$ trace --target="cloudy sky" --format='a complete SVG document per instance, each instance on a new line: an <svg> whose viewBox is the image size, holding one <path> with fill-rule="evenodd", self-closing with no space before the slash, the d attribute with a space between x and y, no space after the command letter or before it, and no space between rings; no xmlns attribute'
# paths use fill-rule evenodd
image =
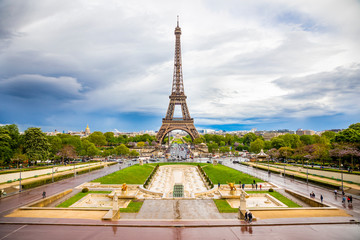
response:
<svg viewBox="0 0 360 240"><path fill-rule="evenodd" d="M1 0L0 5L0 124L17 124L22 131L31 126L41 127L45 131L84 130L88 123L92 131L125 131L158 130L168 107L172 81L176 20L176 16L180 15L184 84L190 113L199 129L247 130L254 128L268 130L285 128L294 130L298 128L319 130L345 127L360 120L360 2L355 0L261 0L253 1L229 0L225 1L209 0L172 1L124 0Z"/></svg>

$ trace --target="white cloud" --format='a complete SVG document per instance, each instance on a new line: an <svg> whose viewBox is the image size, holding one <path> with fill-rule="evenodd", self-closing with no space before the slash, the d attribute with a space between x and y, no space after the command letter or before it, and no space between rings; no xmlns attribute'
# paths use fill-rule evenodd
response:
<svg viewBox="0 0 360 240"><path fill-rule="evenodd" d="M120 115L125 112L145 112L157 115L165 115L172 82L174 39L173 31L176 23L176 15L180 15L180 25L183 31L182 44L184 83L191 115L204 124L218 124L249 123L249 119L266 119L290 112L292 117L313 116L350 112L350 107L359 101L355 93L347 87L353 87L353 82L338 88L330 86L323 81L330 81L338 87L337 78L351 74L360 62L359 28L355 23L360 22L360 3L354 0L304 1L273 0L269 1L173 1L74 1L23 1L22 2L4 1L2 5L0 29L0 85L6 87L1 92L16 95L15 90L27 86L45 86L38 88L29 88L28 95L33 97L57 88L69 98L60 105L72 111L91 113L102 111L116 112ZM312 91L293 91L305 85L312 86ZM56 119L56 114L49 112L49 119ZM109 116L109 126L114 116Z"/></svg>

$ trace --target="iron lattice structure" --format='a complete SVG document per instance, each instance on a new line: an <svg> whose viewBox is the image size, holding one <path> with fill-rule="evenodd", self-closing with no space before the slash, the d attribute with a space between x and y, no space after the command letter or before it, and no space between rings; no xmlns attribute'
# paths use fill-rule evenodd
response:
<svg viewBox="0 0 360 240"><path fill-rule="evenodd" d="M184 92L183 77L182 71L181 48L180 35L181 37L181 29L179 26L179 19L177 22L177 26L175 29L175 38L176 36L175 49L174 68L172 90L170 97L169 95L170 100L167 112L165 117L162 121L162 125L156 136L157 141L161 143L165 136L170 132L174 130L182 130L186 132L190 135L192 139L198 138L199 135L194 125L194 120L190 116L186 101L186 96ZM182 113L182 118L174 118L174 111L176 105L180 105Z"/></svg>

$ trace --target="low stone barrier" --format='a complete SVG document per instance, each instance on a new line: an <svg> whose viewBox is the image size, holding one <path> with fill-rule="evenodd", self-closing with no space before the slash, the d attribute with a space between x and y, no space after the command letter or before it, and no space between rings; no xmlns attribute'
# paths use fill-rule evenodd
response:
<svg viewBox="0 0 360 240"><path fill-rule="evenodd" d="M36 201L36 202L29 205L26 207L44 207L59 199L72 192L73 190L71 189L69 189L60 193L43 199Z"/></svg>
<svg viewBox="0 0 360 240"><path fill-rule="evenodd" d="M288 193L297 198L303 202L311 206L312 207L329 207L329 206L314 199L308 197L301 194L296 193L292 191L285 189L285 192Z"/></svg>

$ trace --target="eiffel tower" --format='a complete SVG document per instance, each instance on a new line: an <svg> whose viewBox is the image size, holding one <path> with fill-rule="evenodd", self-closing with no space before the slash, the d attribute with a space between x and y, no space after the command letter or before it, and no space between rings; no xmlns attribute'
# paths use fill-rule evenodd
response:
<svg viewBox="0 0 360 240"><path fill-rule="evenodd" d="M188 133L192 139L198 138L199 135L194 125L194 120L190 116L186 101L186 96L184 92L183 77L182 72L181 49L180 37L181 33L181 29L179 26L179 17L177 20L177 26L175 29L176 42L175 45L175 51L174 68L172 90L170 97L169 95L170 100L167 112L165 117L162 121L162 125L156 136L157 142L161 143L166 135L170 132L174 130L182 130ZM174 111L176 105L180 105L182 113L182 118L174 118Z"/></svg>

